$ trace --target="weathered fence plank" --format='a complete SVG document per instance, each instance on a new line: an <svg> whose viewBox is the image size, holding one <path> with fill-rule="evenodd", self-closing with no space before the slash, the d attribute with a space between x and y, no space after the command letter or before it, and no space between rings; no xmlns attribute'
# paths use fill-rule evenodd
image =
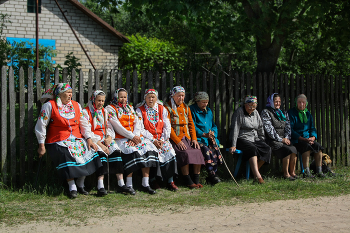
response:
<svg viewBox="0 0 350 233"><path fill-rule="evenodd" d="M63 83L67 83L68 72L67 68L64 68L62 74L62 79Z"/></svg>
<svg viewBox="0 0 350 233"><path fill-rule="evenodd" d="M226 115L227 111L226 110L226 100L227 102L226 93L227 88L226 75L224 71L222 74L222 78L221 83L223 88L222 89L221 113L221 137L220 142L221 140L222 144L226 145L226 131L227 127L226 120Z"/></svg>
<svg viewBox="0 0 350 233"><path fill-rule="evenodd" d="M329 105L331 110L330 112L331 124L331 148L332 160L332 165L335 165L337 161L336 162L335 146L336 143L335 138L335 128L337 128L332 126L335 126L334 109L334 88L333 90L334 85L333 84L334 80L333 76L330 76L330 101Z"/></svg>
<svg viewBox="0 0 350 233"><path fill-rule="evenodd" d="M54 73L54 84L56 84L60 83L59 76L59 70L56 66Z"/></svg>
<svg viewBox="0 0 350 233"><path fill-rule="evenodd" d="M19 73L19 133L20 133L19 137L22 139L26 138L25 131L25 125L24 127L25 119L25 93L24 76L24 72L23 67L21 67ZM26 152L25 154L26 148L27 150L24 140L21 144L20 149L20 186L23 186L25 182L25 162Z"/></svg>
<svg viewBox="0 0 350 233"><path fill-rule="evenodd" d="M90 98L93 92L92 86L93 84L93 72L90 68L88 75L88 98Z"/></svg>
<svg viewBox="0 0 350 233"><path fill-rule="evenodd" d="M115 85L116 81L115 76L116 78L116 74L115 70L112 70L110 73L110 91L109 96L105 97L109 100L111 100L113 98L115 91Z"/></svg>
<svg viewBox="0 0 350 233"><path fill-rule="evenodd" d="M84 75L82 70L80 70L79 73L79 89L78 87L79 93L79 101L78 101L83 109L84 107ZM90 96L87 97L90 98Z"/></svg>
<svg viewBox="0 0 350 233"><path fill-rule="evenodd" d="M167 84L166 80L167 82L166 76L167 78L166 73L164 70L162 73L162 86L161 90L162 90L161 94L159 95L163 101L166 99L167 95Z"/></svg>
<svg viewBox="0 0 350 233"><path fill-rule="evenodd" d="M15 111L16 95L15 89L14 74L12 67L10 67L9 74L9 81L8 86L9 84L9 102L10 122L9 126L11 127L9 128L10 134L10 147L11 167L11 180L13 184L16 184L17 179L16 178L16 150L17 146L16 139L16 115Z"/></svg>
<svg viewBox="0 0 350 233"><path fill-rule="evenodd" d="M149 71L148 74L148 89L154 88L153 87L153 75L152 71ZM179 79L178 77L177 79Z"/></svg>
<svg viewBox="0 0 350 233"><path fill-rule="evenodd" d="M7 171L8 162L7 157L7 142L8 144L7 135L7 96L8 92L7 85L7 67L3 66L1 70L1 168L0 170L2 174L3 181L6 185L8 180Z"/></svg>
<svg viewBox="0 0 350 233"><path fill-rule="evenodd" d="M138 97L138 77L136 69L135 71L134 69L133 74L133 101L135 107L138 102L139 102ZM143 93L141 93L141 98L143 97Z"/></svg>
<svg viewBox="0 0 350 233"><path fill-rule="evenodd" d="M33 171L33 153L34 143L33 143L35 138L34 133L34 115L33 117L34 111L34 97L33 72L33 68L29 66L28 73L28 86L27 91L28 95L27 114L28 114L27 121L27 129L28 133L27 138L28 142L27 143L27 147L26 152L27 150L28 164L28 171L30 175Z"/></svg>
<svg viewBox="0 0 350 233"><path fill-rule="evenodd" d="M72 95L72 100L74 100L75 102L76 98L76 83L77 75L75 69L72 69L71 79Z"/></svg>

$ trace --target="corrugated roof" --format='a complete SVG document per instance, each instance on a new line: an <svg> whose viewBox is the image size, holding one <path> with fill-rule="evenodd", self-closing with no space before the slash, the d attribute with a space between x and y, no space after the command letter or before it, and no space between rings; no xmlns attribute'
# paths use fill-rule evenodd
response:
<svg viewBox="0 0 350 233"><path fill-rule="evenodd" d="M130 42L128 38L121 33L115 29L110 25L99 17L86 7L82 4L76 0L67 0L75 6L85 14L103 27L114 35L118 38L123 42Z"/></svg>

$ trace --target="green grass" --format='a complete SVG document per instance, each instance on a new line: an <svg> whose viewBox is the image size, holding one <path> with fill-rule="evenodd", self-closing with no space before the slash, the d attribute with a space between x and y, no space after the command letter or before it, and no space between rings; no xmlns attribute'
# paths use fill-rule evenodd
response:
<svg viewBox="0 0 350 233"><path fill-rule="evenodd" d="M350 168L345 167L336 169L337 173L343 174L343 176L332 178L308 180L297 180L293 182L274 177L269 177L265 178L266 184L263 185L253 184L253 181L239 180L239 187L232 181L225 181L213 186L205 185L203 189L197 190L190 190L181 186L179 191L175 193L164 189L159 190L156 195L150 195L140 192L133 196L113 193L101 198L94 195L86 196L80 196L73 200L68 199L64 194L63 188L59 186L47 187L42 188L42 194L38 194L29 187L22 190L13 191L8 189L0 188L0 223L7 225L17 225L24 222L37 221L57 221L63 224L69 225L70 218L83 224L90 218L99 218L124 215L133 212L171 211L176 212L184 208L191 206L209 207L213 206L232 205L247 203L306 198L321 196L334 196L350 194L349 175L350 177ZM90 193L95 194L94 190Z"/></svg>

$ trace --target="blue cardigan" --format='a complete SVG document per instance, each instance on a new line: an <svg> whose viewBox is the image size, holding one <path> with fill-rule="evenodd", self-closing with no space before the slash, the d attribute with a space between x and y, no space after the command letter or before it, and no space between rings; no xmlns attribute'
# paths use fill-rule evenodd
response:
<svg viewBox="0 0 350 233"><path fill-rule="evenodd" d="M205 108L208 110L206 112L201 110L200 109L196 103L192 105L191 104L190 109L192 114L192 118L195 125L196 133L198 142L200 142L208 146L208 138L202 136L204 132L205 133L208 133L209 131L210 130L214 132L216 140L217 145L220 146L219 141L217 138L218 134L218 130L216 125L214 121L213 113L209 107Z"/></svg>
<svg viewBox="0 0 350 233"><path fill-rule="evenodd" d="M300 136L304 138L309 138L313 136L317 139L317 133L316 129L314 125L313 117L309 111L306 112L306 114L308 121L307 123L302 123L299 118L298 110L294 107L288 111L289 119L290 117L291 133L291 143L298 143L298 139Z"/></svg>

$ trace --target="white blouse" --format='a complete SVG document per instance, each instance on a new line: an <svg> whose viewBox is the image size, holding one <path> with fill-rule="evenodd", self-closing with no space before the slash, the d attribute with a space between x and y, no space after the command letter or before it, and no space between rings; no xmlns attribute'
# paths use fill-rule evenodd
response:
<svg viewBox="0 0 350 233"><path fill-rule="evenodd" d="M40 115L38 118L35 128L35 133L38 140L38 143L41 144L45 143L46 135L46 129L49 123L51 118L52 106L50 102L46 102L48 103L43 104L41 110ZM60 116L65 118L68 119L73 119L75 116L75 111L73 112L61 112L59 111ZM84 138L90 138L92 134L83 130L82 129L80 124L80 129L82 134ZM79 107L80 121L85 120L83 117L82 113L82 109L79 103L78 104Z"/></svg>
<svg viewBox="0 0 350 233"><path fill-rule="evenodd" d="M164 107L162 115L162 119L160 119L164 121L163 131L161 137L161 139L165 141L169 139L170 138L171 130L171 124L168 118L168 112ZM145 128L143 124L143 117L140 108L137 108L136 112L140 119L141 123L141 134L146 138L150 140L153 140L153 135L147 130ZM152 108L158 112L158 104L154 104L156 105Z"/></svg>
<svg viewBox="0 0 350 233"><path fill-rule="evenodd" d="M137 116L135 116L134 125L134 130L133 132L128 130L122 126L122 125L120 122L118 117L120 117L113 107L112 108L109 104L105 109L107 110L108 114L108 120L109 122L112 126L115 132L116 132L124 137L128 139L133 139L135 135L136 136L140 136L141 132L141 122ZM115 137L114 135L113 139Z"/></svg>

